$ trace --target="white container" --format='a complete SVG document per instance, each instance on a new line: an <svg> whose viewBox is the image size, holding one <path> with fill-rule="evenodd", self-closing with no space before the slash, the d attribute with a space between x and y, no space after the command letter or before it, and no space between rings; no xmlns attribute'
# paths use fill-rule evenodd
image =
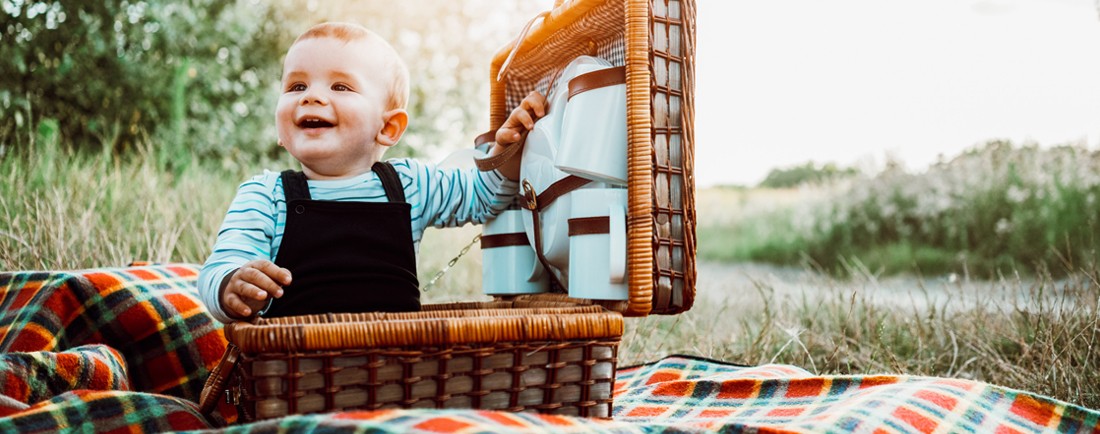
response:
<svg viewBox="0 0 1100 434"><path fill-rule="evenodd" d="M528 133L522 153L520 178L529 182L537 193L541 193L554 183L570 175L554 167L562 132L561 125L567 107L568 95L568 82L579 73L583 66L608 67L610 63L602 59L589 56L580 56L565 67L552 85L548 97L548 110L545 116L537 121L533 129ZM548 263L563 285L567 285L569 264L569 242L567 222L570 212L569 192L545 208L540 213L542 252ZM534 221L529 211L523 218L524 227L529 239L534 241Z"/></svg>
<svg viewBox="0 0 1100 434"><path fill-rule="evenodd" d="M549 280L537 258L531 245L513 245L482 248L482 285L484 294L491 295L529 294L547 292L549 288ZM525 236L522 214L529 212L525 210L505 210L495 218L484 223L482 238L484 244L489 237L504 235Z"/></svg>
<svg viewBox="0 0 1100 434"><path fill-rule="evenodd" d="M571 198L571 220L580 219L606 219L607 233L576 234L570 236L570 265L568 291L570 297L601 300L626 300L629 295L629 288L625 278L626 274L626 225L625 220L627 197L627 190L623 188L589 188L573 191Z"/></svg>
<svg viewBox="0 0 1100 434"><path fill-rule="evenodd" d="M626 87L624 83L591 89L577 94L568 100L562 120L560 142L555 164L558 169L566 173L614 185L627 186L627 150ZM576 76L611 68L610 66L593 64L579 64Z"/></svg>

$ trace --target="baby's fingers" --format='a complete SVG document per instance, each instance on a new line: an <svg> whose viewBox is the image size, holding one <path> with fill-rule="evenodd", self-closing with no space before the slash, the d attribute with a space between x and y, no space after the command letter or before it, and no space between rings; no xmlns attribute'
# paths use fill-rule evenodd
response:
<svg viewBox="0 0 1100 434"><path fill-rule="evenodd" d="M224 307L230 317L241 318L249 318L252 314L252 310L236 293L230 292L225 295L224 300Z"/></svg>
<svg viewBox="0 0 1100 434"><path fill-rule="evenodd" d="M508 146L518 142L521 138L522 134L517 128L501 128L497 130L496 139L497 144L504 146Z"/></svg>
<svg viewBox="0 0 1100 434"><path fill-rule="evenodd" d="M517 126L522 125L526 130L530 130L534 128L535 119L530 112L522 107L521 107L513 112L511 122Z"/></svg>
<svg viewBox="0 0 1100 434"><path fill-rule="evenodd" d="M280 285L289 285L291 282L291 272L285 268L280 267L269 261L265 260L254 260L246 264L246 267L256 269Z"/></svg>
<svg viewBox="0 0 1100 434"><path fill-rule="evenodd" d="M277 283L267 274L255 268L245 267L239 271L240 282L242 284L240 293L250 298L258 300L262 300L266 298L268 294L277 298L282 296L283 292L282 286Z"/></svg>
<svg viewBox="0 0 1100 434"><path fill-rule="evenodd" d="M262 301L267 299L269 295L269 291L261 288L258 286L242 280L238 285L230 290L231 293L236 295L246 302L253 300Z"/></svg>
<svg viewBox="0 0 1100 434"><path fill-rule="evenodd" d="M529 112L533 112L536 116L540 118L546 114L546 101L545 97L536 91L530 93L521 103L520 107Z"/></svg>

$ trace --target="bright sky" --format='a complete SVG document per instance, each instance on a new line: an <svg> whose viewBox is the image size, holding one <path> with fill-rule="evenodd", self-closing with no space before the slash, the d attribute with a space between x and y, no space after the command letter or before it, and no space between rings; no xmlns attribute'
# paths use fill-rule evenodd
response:
<svg viewBox="0 0 1100 434"><path fill-rule="evenodd" d="M696 171L699 188L720 184L756 184L773 168L791 166L809 161L880 167L888 154L912 169L924 168L941 154L950 157L971 146L995 137L1050 145L1083 141L1093 149L1100 147L1100 18L1095 0L697 0Z"/></svg>

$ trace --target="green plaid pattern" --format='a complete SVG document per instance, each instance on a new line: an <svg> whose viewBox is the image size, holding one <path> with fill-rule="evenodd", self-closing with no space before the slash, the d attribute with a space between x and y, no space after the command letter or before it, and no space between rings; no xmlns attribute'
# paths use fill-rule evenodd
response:
<svg viewBox="0 0 1100 434"><path fill-rule="evenodd" d="M88 345L61 352L42 351L10 353L4 354L1 359L5 365L2 371L7 375L0 375L0 394L21 403L36 403L71 390L130 390L129 382L126 376L126 367L121 355L113 349L104 345Z"/></svg>
<svg viewBox="0 0 1100 434"><path fill-rule="evenodd" d="M235 420L235 411L225 404L208 421L198 414L196 402L209 371L218 361L227 344L219 326L201 305L195 287L198 265L171 264L60 273L32 272L0 273L0 432L54 432L70 430L148 432L215 429ZM231 432L580 432L613 433L702 432L1002 432L1009 433L1076 432L1100 434L1100 413L1031 393L965 380L902 376L816 376L789 365L739 366L695 357L673 356L648 364L619 370L615 385L614 420L596 420L556 415L470 410L402 410L350 411L321 415L298 415L226 428Z"/></svg>
<svg viewBox="0 0 1100 434"><path fill-rule="evenodd" d="M0 411L11 412L19 408L17 404L30 405L68 391L109 390L146 392L196 403L209 373L227 347L220 323L213 320L199 300L195 283L200 267L190 264L167 264L62 272L32 272L0 273L0 391L7 400L0 402ZM237 414L231 406L223 405L214 420L235 420ZM125 394L110 397L126 401ZM49 369L50 364L60 368L63 362L65 369ZM108 408L100 401L98 408Z"/></svg>
<svg viewBox="0 0 1100 434"><path fill-rule="evenodd" d="M862 432L917 433L944 432L980 433L1024 433L1067 432L1100 433L1100 413L1042 396L968 380L905 376L815 376L799 368L787 365L739 366L704 359L680 356L667 358L652 364L620 370L616 382L614 418L619 421L680 430L685 429L730 432L752 431L769 432Z"/></svg>

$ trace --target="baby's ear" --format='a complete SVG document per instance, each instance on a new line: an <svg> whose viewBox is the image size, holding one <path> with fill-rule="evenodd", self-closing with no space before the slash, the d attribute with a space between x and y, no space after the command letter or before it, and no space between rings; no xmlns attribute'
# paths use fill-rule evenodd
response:
<svg viewBox="0 0 1100 434"><path fill-rule="evenodd" d="M383 125L376 138L376 142L381 145L389 147L397 144L407 127L408 121L408 113L403 109L394 109L383 114Z"/></svg>

